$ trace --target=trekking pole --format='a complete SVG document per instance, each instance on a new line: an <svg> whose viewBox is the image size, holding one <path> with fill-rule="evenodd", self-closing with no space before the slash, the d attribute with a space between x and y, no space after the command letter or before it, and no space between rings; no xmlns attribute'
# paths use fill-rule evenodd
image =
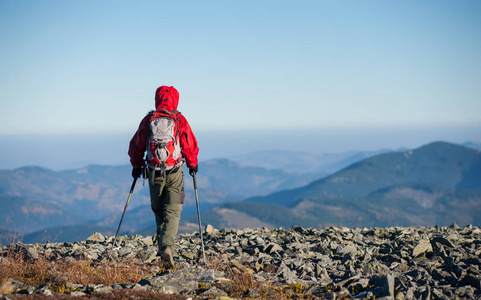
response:
<svg viewBox="0 0 481 300"><path fill-rule="evenodd" d="M131 196L133 192L137 180L137 176L133 181L128 197L127 201L124 208L123 213L120 220L118 228L115 235L111 250L109 256L110 259L115 246L120 228L125 214L127 210L128 205L130 201Z"/></svg>
<svg viewBox="0 0 481 300"><path fill-rule="evenodd" d="M195 173L193 173L193 180L195 195L197 211L198 219L199 230L201 241L202 250L203 256L204 264L207 265L205 254L204 244L203 240L203 236L201 223L201 219L200 214L198 197L196 180Z"/></svg>

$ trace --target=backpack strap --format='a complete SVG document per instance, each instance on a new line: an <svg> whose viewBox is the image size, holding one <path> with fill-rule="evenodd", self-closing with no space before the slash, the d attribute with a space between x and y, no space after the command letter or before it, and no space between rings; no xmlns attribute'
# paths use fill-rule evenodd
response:
<svg viewBox="0 0 481 300"><path fill-rule="evenodd" d="M173 113L168 110L164 108L161 108L162 111L173 117L175 115Z"/></svg>
<svg viewBox="0 0 481 300"><path fill-rule="evenodd" d="M181 113L177 110L170 111L164 108L160 108L162 111L166 113L172 117L173 117L177 118L179 116L177 115Z"/></svg>
<svg viewBox="0 0 481 300"><path fill-rule="evenodd" d="M161 109L149 111L150 117L151 118L157 113L165 114L166 115L172 119L177 123L180 120L178 116L180 113L180 111L176 110L170 111L164 108L159 108Z"/></svg>
<svg viewBox="0 0 481 300"><path fill-rule="evenodd" d="M176 123L176 130L177 132L176 139L180 139L180 132L179 128L178 123L180 120L181 119L177 116L182 113L179 112L181 111L176 110L170 111L166 109L162 108L161 108L163 112L167 113Z"/></svg>

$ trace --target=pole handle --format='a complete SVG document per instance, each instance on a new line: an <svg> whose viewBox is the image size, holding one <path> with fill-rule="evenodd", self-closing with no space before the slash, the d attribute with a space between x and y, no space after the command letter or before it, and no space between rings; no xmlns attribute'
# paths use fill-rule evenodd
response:
<svg viewBox="0 0 481 300"><path fill-rule="evenodd" d="M136 178L138 177L134 178L132 185L131 184L130 194L132 194L134 190L136 183L136 182L138 178Z"/></svg>

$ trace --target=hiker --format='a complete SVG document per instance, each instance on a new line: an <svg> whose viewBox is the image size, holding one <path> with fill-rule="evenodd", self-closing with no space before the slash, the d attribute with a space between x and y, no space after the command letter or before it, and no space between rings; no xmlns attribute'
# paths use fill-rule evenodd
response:
<svg viewBox="0 0 481 300"><path fill-rule="evenodd" d="M161 255L165 269L169 269L174 267L173 257L175 240L177 234L184 197L184 187L183 182L184 172L182 166L184 159L192 177L198 170L198 150L197 141L186 118L177 110L179 99L179 92L173 86L160 86L155 93L155 105L156 111L149 112L142 120L137 131L130 142L128 153L132 167L132 174L133 178L139 178L145 170L149 183L151 202L151 207L155 215L157 232L154 238L158 240L159 255ZM147 152L145 160L143 152Z"/></svg>

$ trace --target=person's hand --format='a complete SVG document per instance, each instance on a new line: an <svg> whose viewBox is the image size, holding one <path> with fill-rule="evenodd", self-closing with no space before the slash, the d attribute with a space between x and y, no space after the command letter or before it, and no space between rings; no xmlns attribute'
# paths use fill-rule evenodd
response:
<svg viewBox="0 0 481 300"><path fill-rule="evenodd" d="M142 168L133 168L132 171L132 176L135 180L135 178L140 178L140 177L142 174Z"/></svg>
<svg viewBox="0 0 481 300"><path fill-rule="evenodd" d="M193 178L194 176L198 171L198 165L194 166L196 167L189 168L189 173Z"/></svg>

